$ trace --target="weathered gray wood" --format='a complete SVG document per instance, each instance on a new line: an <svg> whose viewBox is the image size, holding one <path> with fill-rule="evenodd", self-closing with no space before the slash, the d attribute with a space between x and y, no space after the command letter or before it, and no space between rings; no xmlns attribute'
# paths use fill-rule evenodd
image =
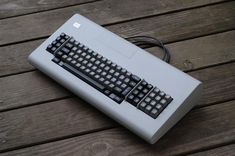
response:
<svg viewBox="0 0 235 156"><path fill-rule="evenodd" d="M189 72L190 75L202 81L203 83L203 94L202 101L204 101L200 104L208 104L234 99L235 97L235 63L229 63L231 64L222 65L192 72Z"/></svg>
<svg viewBox="0 0 235 156"><path fill-rule="evenodd" d="M205 151L200 152L193 154L188 155L190 156L234 156L235 152L235 144L229 144L231 145L227 145L220 147Z"/></svg>
<svg viewBox="0 0 235 156"><path fill-rule="evenodd" d="M2 93L0 94L0 98L2 102L0 106L0 110L8 109L10 108L14 108L40 102L62 98L69 96L71 96L71 94L54 82L44 75L37 71L27 73L23 74L20 74L12 76L0 78L0 84ZM211 68L208 68L201 70L188 73L194 77L195 77L204 82L204 93L203 104L210 104L215 102L233 99L235 94L235 63L231 63L229 64L215 67Z"/></svg>
<svg viewBox="0 0 235 156"><path fill-rule="evenodd" d="M171 64L180 69L185 71L204 67L216 64L221 63L227 62L235 60L235 46L234 42L235 38L235 31L231 31L223 33L202 37L193 39L179 42L166 45L171 52L172 59L171 60ZM0 57L0 72L0 76L33 70L34 69L27 61L28 56L36 47L40 45L43 40L39 40L35 41L28 42L2 47L0 47ZM146 50L158 57L162 58L162 51L157 48L151 48Z"/></svg>
<svg viewBox="0 0 235 156"><path fill-rule="evenodd" d="M33 41L17 44L9 46L0 47L0 76L16 73L22 72L34 69L28 62L27 59L28 55L38 46L42 43L43 40L36 40L38 41Z"/></svg>
<svg viewBox="0 0 235 156"><path fill-rule="evenodd" d="M67 7L73 5L77 5L89 2L93 2L97 0L42 0L1 0L0 3L0 19L9 17L22 15L35 12L42 11L59 8L63 7Z"/></svg>
<svg viewBox="0 0 235 156"><path fill-rule="evenodd" d="M48 10L53 9L57 9L63 7L67 7L72 5L76 5L98 1L99 0L46 0L42 1L38 0L1 0L0 3L0 19L9 17L22 15L35 12ZM186 7L186 8L216 3L224 1L225 0L207 0L201 1L203 0L193 1L194 0L186 1L181 0L173 1L175 2L165 0L165 1L160 2L156 3L152 3L155 1L148 1L147 4L150 7L160 8L159 9L154 11L150 10L150 9L145 11L150 13L158 11L160 9L166 11L170 11L168 10L172 8L176 8L180 9ZM102 3L107 5L100 5L101 3L95 4L97 7L96 11L98 11L98 9L102 10L106 9L106 11L116 11L109 7L109 3L107 2L112 3L115 1L106 0L106 2L102 2ZM130 1L125 1L126 7L118 7L123 10L124 10L129 8L128 4L134 4L139 3L139 6L144 6L141 4L146 4L146 2L142 0L134 0L136 1L128 0ZM92 12L92 8L90 7L90 8ZM108 7L110 8L105 8Z"/></svg>
<svg viewBox="0 0 235 156"><path fill-rule="evenodd" d="M138 35L144 35L157 36L164 42L169 42L186 39L194 37L226 30L235 28L235 1L225 3L211 6L194 9L184 11L165 15L152 17L150 18L146 18L129 22L112 25L107 28L113 32L123 37L126 37Z"/></svg>
<svg viewBox="0 0 235 156"><path fill-rule="evenodd" d="M117 128L66 139L62 139L114 127L118 125L100 113L79 98L71 98L64 100L57 100L73 95L48 78L37 71L8 77L0 78L0 111L53 100L57 101L9 111L0 113L0 151L20 147L47 142L51 143L13 151L1 155L79 155L124 155L163 155L182 154L234 142L235 138L235 116L234 112L235 108L234 101L228 102L193 110L157 144L151 146L122 128ZM181 1L148 1L148 6L146 1L128 1L122 2L112 0L115 2L103 1L40 13L10 19L0 20L0 45L46 36L53 32L67 18L78 10L100 24L110 24L122 21L120 24L106 26L112 31L124 37L141 34L157 36L165 42L172 42L223 31L234 29L235 19L234 10L235 2L230 2L159 16L152 16L168 12L207 4L211 4L220 1ZM223 63L234 61L234 30L224 33L188 40L167 45L173 52L172 65L186 71ZM235 63L226 64L192 72L190 74L204 82L204 97L198 107L234 99L235 95ZM38 40L0 48L0 73L9 74L21 72L33 69L26 62L26 56L43 40ZM232 153L234 146L228 146L229 152L223 147L195 154L200 155L206 154L211 155L218 153L222 155ZM159 57L160 51L151 47L150 52ZM123 21L141 17L150 17L127 22ZM36 28L36 32L27 26L35 26L42 24ZM41 5L32 9L40 9ZM13 24L18 27L8 27ZM50 26L46 27L50 19ZM14 48L23 49L22 52ZM61 141L50 142L56 139ZM59 16L58 20L53 20ZM35 0L30 3L34 4Z"/></svg>
<svg viewBox="0 0 235 156"><path fill-rule="evenodd" d="M45 12L13 18L1 20L0 25L0 45L47 36L53 32L70 17L75 13L78 12L96 22L100 24L108 24L125 20L159 14L165 12L167 7L163 7L162 5L168 5L159 1L154 0L148 1L148 5L142 3L146 1L128 1L122 2L113 0L112 2L100 1L100 6L98 2L80 6ZM219 5L215 5L176 13L167 15L157 16L140 20L129 22L107 27L107 28L123 37L142 34L158 36L165 41L171 36L173 35L173 40L179 37L182 39L198 36L219 31L223 31L234 28L235 22L234 8L235 2L229 2ZM185 8L184 6L191 7L191 1L185 1L181 3L173 2L174 6L169 7L169 11ZM172 5L172 0L168 2Z"/></svg>
<svg viewBox="0 0 235 156"><path fill-rule="evenodd" d="M69 99L28 107L0 113L0 151L9 148L16 147L29 144L41 142L48 140L76 134L82 134L93 131L101 129L108 128L115 126L113 122L93 108L88 104L79 99Z"/></svg>
<svg viewBox="0 0 235 156"><path fill-rule="evenodd" d="M170 63L174 66L184 71L193 70L200 68L218 64L235 60L235 31L228 31L230 32L221 33L213 35L187 40L166 45L169 50L170 50L171 54L171 61ZM156 48L152 48L147 50L151 52L151 53L159 57L162 52Z"/></svg>
<svg viewBox="0 0 235 156"><path fill-rule="evenodd" d="M67 97L67 96L71 96L71 93L69 92L59 85L54 81L47 77L43 75L40 72L36 71L37 72L32 72L24 74L19 74L11 77L1 78L0 81L1 90L0 99L0 110L7 108L14 108L18 106L23 106L40 102L44 102L50 100Z"/></svg>
<svg viewBox="0 0 235 156"><path fill-rule="evenodd" d="M221 144L222 143L227 143L235 140L235 113L233 113L235 109L235 101L231 101L226 103L210 106L194 110L188 114L158 142L154 145L150 145L122 128L116 128L111 130L107 130L90 134L40 145L18 150L12 151L4 154L0 154L0 156L18 156L39 155L43 156L54 155L80 155L159 155L166 155L179 154ZM100 116L87 108L81 109L83 104L69 103L71 104L60 104L52 103L47 106L40 106L40 105L7 112L1 114L3 119L0 125L5 130L3 134L5 139L0 147L1 150L19 145L32 143L34 141L47 140L52 139L49 137L58 137L66 132L70 135L79 134L83 129L87 130L92 127L97 128L107 124L109 126L114 124L111 122L106 123L107 119Z"/></svg>

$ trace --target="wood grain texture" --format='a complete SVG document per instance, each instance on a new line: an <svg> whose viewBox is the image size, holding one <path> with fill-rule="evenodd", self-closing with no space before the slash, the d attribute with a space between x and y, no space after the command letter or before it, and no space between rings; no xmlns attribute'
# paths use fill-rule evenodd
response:
<svg viewBox="0 0 235 156"><path fill-rule="evenodd" d="M222 143L230 142L235 140L235 113L233 113L235 109L235 101L231 101L222 104L210 106L194 110L188 114L159 141L155 145L150 145L122 128L116 128L81 136L49 143L9 152L0 155L1 156L18 156L39 155L43 156L54 155L58 155L62 156L67 155L74 156L78 154L86 156L89 155L146 155L165 155L180 154L200 149L218 145ZM49 112L53 112L52 107L54 107L56 112L56 104L50 104L49 108L42 107L38 109L26 108L22 109L22 113L20 110L14 110L15 114L24 116L21 118L17 118L17 116L13 116L13 111L2 113L3 117L3 121L0 125L5 125L5 141L0 148L2 149L12 147L9 145L14 145L25 142L30 143L31 141L40 137L50 139L49 137L57 135L66 131L77 128L78 130L84 126L85 128L90 127L86 125L101 125L104 123L103 118L98 115L96 116L96 120L92 120L93 114L89 109L83 111L92 116L88 119L86 118L86 124L78 124L83 121L76 121L80 119L80 110L75 108L80 108L79 104L76 106L72 104L59 105L59 115L56 117L50 117L47 113L44 118L45 113ZM65 113L70 106L74 108L72 113L67 114L68 118L60 113L65 106ZM47 125L44 125L40 126L36 123L43 120L48 120ZM29 131L35 128L38 132L30 135ZM12 126L7 122L17 122L17 126ZM69 125L68 130L64 130L64 127L59 127L64 125ZM16 127L21 127L19 132ZM57 126L52 122L58 122ZM45 126L47 126L49 130L45 130ZM47 136L41 136L43 132ZM74 114L72 121L69 120ZM32 126L27 125L31 122ZM24 138L25 133L28 135ZM69 134L73 134L71 131Z"/></svg>
<svg viewBox="0 0 235 156"><path fill-rule="evenodd" d="M53 102L48 103L16 110L0 113L0 151L9 148L21 146L46 141L53 139L76 134L82 134L90 132L101 129L108 128L115 126L107 117L100 113L88 104L83 101L79 99L73 98L75 99L70 99Z"/></svg>
<svg viewBox="0 0 235 156"><path fill-rule="evenodd" d="M228 31L230 32L221 33L213 35L187 40L166 45L169 50L170 50L171 54L171 60L170 64L184 71L195 70L199 68L206 67L217 64L222 63L233 61L235 60L235 43L234 45L235 37L235 31ZM158 57L163 53L157 48L150 48L152 49L148 49L148 51Z"/></svg>
<svg viewBox="0 0 235 156"><path fill-rule="evenodd" d="M212 103L216 103L228 100L234 99L235 97L235 63L229 63L231 64L222 65L192 72L189 72L188 74L199 80L203 82L203 94L202 101L204 101L200 104L207 105Z"/></svg>
<svg viewBox="0 0 235 156"><path fill-rule="evenodd" d="M97 0L1 0L0 3L0 19L9 17L13 16L17 16L31 13L48 10L61 8L62 7L67 7L72 5L76 5L85 3L99 1ZM124 12L127 12L127 8L128 10L131 5L133 5L132 8L138 7L137 3L143 8L146 13L152 13L157 12L160 10L164 11L169 11L173 8L177 9L181 9L185 8L211 4L221 2L225 0L200 0L196 1L192 0L185 1L181 0L177 0L173 2L168 0L165 0L157 3L151 0L146 3L146 1L140 0L128 0L130 1L125 1L126 6L119 4L125 2L123 1L118 1L121 3L114 3L120 6L119 8L123 11L119 13L125 16L126 16ZM113 8L109 6L112 5L113 7L113 4L107 4L109 3L113 3L116 1L110 0L105 0L105 2L97 3L96 3L92 5L97 10L92 10L92 6L88 12L92 11L97 12L104 10L108 13L109 12L114 12L116 8ZM149 5L148 7L152 7L159 8L156 10L150 9L146 10L142 4ZM78 6L74 6L76 7L70 9L72 10ZM144 11L142 10L138 10L142 12ZM100 5L103 4L103 7Z"/></svg>
<svg viewBox="0 0 235 156"><path fill-rule="evenodd" d="M157 36L164 42L170 42L178 40L182 40L203 35L214 33L231 29L235 29L235 1L231 1L226 3L215 5L194 9L173 13L164 15L141 19L142 20L136 20L129 22L112 25L107 28L113 32L125 38L126 37L138 35Z"/></svg>
<svg viewBox="0 0 235 156"><path fill-rule="evenodd" d="M235 38L235 31L230 31L226 32L193 39L165 45L171 52L171 64L176 67L184 71L193 70L204 67L214 65L220 63L230 62L235 60L235 46L234 42ZM27 71L35 69L26 61L28 56L36 47L40 45L43 40L35 40L37 41L32 41L13 45L0 47L1 54L0 52L0 76L2 76L10 74L14 74ZM148 48L147 51L158 57L162 58L162 51L157 48Z"/></svg>
<svg viewBox="0 0 235 156"><path fill-rule="evenodd" d="M27 58L31 52L39 46L44 40L35 40L37 41L32 41L8 46L0 47L0 76L8 75L9 74L13 74L30 70L34 69L33 66L32 66L28 63Z"/></svg>
<svg viewBox="0 0 235 156"><path fill-rule="evenodd" d="M230 144L232 145L228 145L220 147L205 151L196 153L194 154L188 155L191 156L234 156L235 154L235 144Z"/></svg>
<svg viewBox="0 0 235 156"><path fill-rule="evenodd" d="M58 98L62 98L70 96L72 94L58 84L57 84L41 73L37 71L32 72L6 77L0 78L0 83L2 94L0 94L0 98L1 102L0 109L1 110L19 107L29 105L35 103L58 99ZM192 72L188 73L196 78L200 80L204 83L204 93L203 104L210 104L215 102L227 100L235 98L235 62L230 64L224 65Z"/></svg>
<svg viewBox="0 0 235 156"><path fill-rule="evenodd" d="M101 115L101 118L99 118L100 113L94 109L87 103L78 98L73 99L69 99L57 101L10 111L0 113L0 128L1 130L0 137L5 143L0 146L0 151L19 146L22 146L26 144L32 144L64 137L72 135L79 134L99 129L108 128L114 125ZM235 78L234 73L235 63L229 64L192 72L190 74L204 80L204 92L203 90L204 97L199 106L204 106L209 103L222 101L234 98L235 92ZM62 96L64 92L61 88L55 89L54 92L45 87L48 86L55 86L48 84L44 84L41 91L36 89L40 86L33 86L23 96L21 92L17 98L19 99L14 99L15 95L12 89L3 89L3 95L7 96L10 92L13 96L6 99L13 99L16 105L25 100L28 102L31 100L43 101L45 97L48 98L56 96L58 91L58 96ZM30 86L38 83L32 83L30 84L21 84L24 86ZM36 77L40 77L39 72ZM227 80L222 79L227 76ZM27 78L31 80L36 78ZM10 101L7 106L11 105ZM43 82L41 79L39 82ZM14 84L10 85L14 87ZM19 93L16 90L15 93ZM27 97L33 97L32 99Z"/></svg>
<svg viewBox="0 0 235 156"><path fill-rule="evenodd" d="M11 77L7 77L6 79L0 79L0 84L2 92L0 95L0 110L4 109L5 108L14 108L18 106L23 106L40 102L44 102L50 100L71 96L71 93L69 92L61 86L56 83L56 82L45 76L41 73L41 72L37 71L35 72L31 72L29 73L16 75Z"/></svg>
<svg viewBox="0 0 235 156"><path fill-rule="evenodd" d="M66 1L46 0L1 0L0 5L0 19L5 17L0 22L0 103L0 156L6 156L57 155L61 156L66 155L142 155L184 155L189 154L193 156L206 155L234 155L235 143L235 63L235 29L235 1L217 0L177 0L173 1L169 0L160 1L152 0L147 1L141 0L118 1L112 0L70 0ZM35 69L26 62L26 58L32 50L36 48L42 41L68 19L72 15L78 12L82 14L124 38L137 35L146 35L155 36L167 43L167 47L172 51L172 65L187 72L204 83L203 97L197 107L188 114L158 142L154 145L149 145L92 107L87 103L74 95L38 71L16 74ZM156 47L148 49L153 55L161 57L163 53Z"/></svg>
<svg viewBox="0 0 235 156"><path fill-rule="evenodd" d="M121 21L160 14L167 10L161 5L168 5L164 3L157 4L163 1L157 1L153 0L149 1L147 6L144 1L128 1L122 2L113 0L113 2L106 3L103 1L75 7L62 9L58 11L56 10L13 18L1 20L0 25L0 45L33 39L47 36L53 32L70 17L77 12L85 16L99 24L108 24ZM204 35L202 34L216 32L234 28L235 22L234 8L235 2L229 2L218 5L209 6L198 9L194 9L177 13L167 15L157 16L140 20L129 22L107 27L110 30L124 37L142 34L157 36L160 36L165 41L167 37L171 36L173 31L175 37L179 36L183 39L190 37ZM185 1L181 3L174 2L179 7L170 7L172 12L172 10L182 9L182 4L186 5L189 1ZM192 7L191 2L187 6ZM170 4L173 1L169 0Z"/></svg>
<svg viewBox="0 0 235 156"><path fill-rule="evenodd" d="M0 3L0 19L5 18L9 18L9 17L22 15L36 12L48 10L58 8L65 7L73 5L77 5L82 3L93 2L97 0L1 0Z"/></svg>

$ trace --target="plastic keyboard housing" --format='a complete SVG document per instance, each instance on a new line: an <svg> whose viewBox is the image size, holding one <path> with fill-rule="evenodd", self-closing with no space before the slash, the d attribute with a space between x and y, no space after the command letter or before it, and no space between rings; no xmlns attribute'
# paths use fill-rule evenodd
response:
<svg viewBox="0 0 235 156"><path fill-rule="evenodd" d="M82 16L76 13L35 50L30 55L28 59L31 64L71 91L78 96L82 98L98 109L150 143L153 144L173 126L178 121L200 100L202 88L201 82L195 79L174 67L166 63L142 49L132 44L120 37ZM94 51L98 53L143 79L153 86L159 88L171 96L173 99L167 107L155 118L148 115L139 108L144 105L139 103L137 107L129 103L126 98L118 103L83 80L79 78L73 73L70 72L53 61L54 57L53 53L48 52L47 47L63 33L64 33L87 46Z"/></svg>

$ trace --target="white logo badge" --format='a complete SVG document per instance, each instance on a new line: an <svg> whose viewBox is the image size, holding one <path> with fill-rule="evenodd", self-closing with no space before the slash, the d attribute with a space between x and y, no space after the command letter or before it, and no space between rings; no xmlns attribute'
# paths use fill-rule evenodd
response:
<svg viewBox="0 0 235 156"><path fill-rule="evenodd" d="M78 29L79 28L81 24L80 24L76 22L73 24L74 27Z"/></svg>

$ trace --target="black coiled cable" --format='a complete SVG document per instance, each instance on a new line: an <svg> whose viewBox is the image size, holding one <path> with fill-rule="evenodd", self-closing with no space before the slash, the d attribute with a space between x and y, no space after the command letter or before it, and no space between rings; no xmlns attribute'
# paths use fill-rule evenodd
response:
<svg viewBox="0 0 235 156"><path fill-rule="evenodd" d="M164 53L164 55L162 59L163 60L168 63L169 63L171 58L169 50L167 49L161 41L156 38L155 38L148 36L133 36L135 37L130 37L126 39L131 42L137 46L139 46L141 48L147 48L151 47L156 46L162 49Z"/></svg>

